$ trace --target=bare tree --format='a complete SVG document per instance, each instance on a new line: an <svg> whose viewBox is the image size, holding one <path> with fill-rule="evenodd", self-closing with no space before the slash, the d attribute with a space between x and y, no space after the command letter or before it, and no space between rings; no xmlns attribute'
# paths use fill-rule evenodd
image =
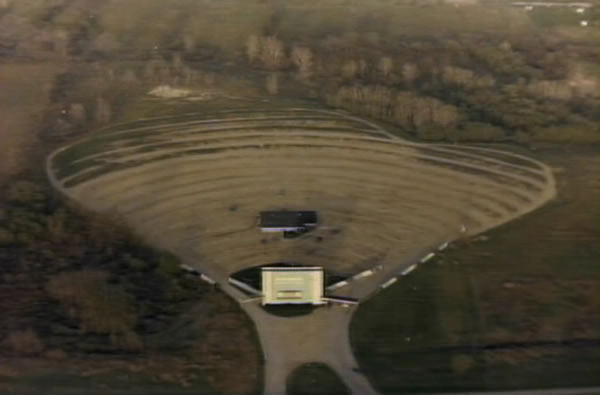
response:
<svg viewBox="0 0 600 395"><path fill-rule="evenodd" d="M184 66L183 69L183 80L185 85L188 86L192 85L196 80L197 78L197 73L195 70L188 66Z"/></svg>
<svg viewBox="0 0 600 395"><path fill-rule="evenodd" d="M457 122L458 116L458 111L456 107L444 103L434 98L429 97L419 96L411 92L400 92L396 95L394 109L394 120L400 125L409 128L418 128L424 125L433 124L444 126L450 126Z"/></svg>
<svg viewBox="0 0 600 395"><path fill-rule="evenodd" d="M295 46L292 51L291 55L292 61L298 68L298 74L300 78L305 79L309 79L312 74L313 62L313 58L312 51L307 47L301 47Z"/></svg>
<svg viewBox="0 0 600 395"><path fill-rule="evenodd" d="M394 114L394 119L396 123L403 127L412 127L412 109L413 95L407 92L401 92L397 94L395 101Z"/></svg>
<svg viewBox="0 0 600 395"><path fill-rule="evenodd" d="M368 70L368 64L366 60L362 59L361 58L358 62L358 70L361 76L365 76L367 74Z"/></svg>
<svg viewBox="0 0 600 395"><path fill-rule="evenodd" d="M384 79L388 79L393 69L393 62L392 58L386 56L381 58L380 57L379 65L378 63L379 70L384 78Z"/></svg>
<svg viewBox="0 0 600 395"><path fill-rule="evenodd" d="M402 67L402 75L405 82L410 84L411 83L418 77L419 72L418 68L415 64L411 63L405 63Z"/></svg>
<svg viewBox="0 0 600 395"><path fill-rule="evenodd" d="M105 124L111 121L112 115L110 104L105 101L102 97L98 97L96 100L95 121L100 124Z"/></svg>
<svg viewBox="0 0 600 395"><path fill-rule="evenodd" d="M162 59L156 60L157 64L157 68L158 72L159 80L162 83L169 83L172 79L173 74L174 74L171 66L168 62Z"/></svg>
<svg viewBox="0 0 600 395"><path fill-rule="evenodd" d="M153 82L155 78L157 70L157 66L155 62L156 61L150 60L146 62L144 66L144 77L146 81L148 81Z"/></svg>
<svg viewBox="0 0 600 395"><path fill-rule="evenodd" d="M272 70L276 70L280 68L284 65L285 61L285 53L284 46L282 41L273 36L267 36L262 38L260 47L261 49L260 54L263 65L268 69Z"/></svg>
<svg viewBox="0 0 600 395"><path fill-rule="evenodd" d="M180 73L182 72L184 66L184 62L182 57L180 53L175 53L172 58L172 67L175 72Z"/></svg>
<svg viewBox="0 0 600 395"><path fill-rule="evenodd" d="M74 129L73 127L73 123L67 119L62 117L58 117L55 121L53 125L52 135L53 134L57 136L66 136L72 133Z"/></svg>
<svg viewBox="0 0 600 395"><path fill-rule="evenodd" d="M2 343L14 352L21 354L28 355L40 353L45 348L44 344L35 331L29 328L25 330L10 332L6 338L4 339Z"/></svg>
<svg viewBox="0 0 600 395"><path fill-rule="evenodd" d="M114 35L109 32L103 32L94 39L91 45L94 50L105 53L109 53L114 52L120 49L121 45Z"/></svg>
<svg viewBox="0 0 600 395"><path fill-rule="evenodd" d="M254 35L250 35L247 40L246 47L246 52L249 63L255 63L259 58L261 50L261 41L258 36Z"/></svg>
<svg viewBox="0 0 600 395"><path fill-rule="evenodd" d="M105 75L109 81L113 82L115 79L115 70L112 66L108 66L105 71Z"/></svg>
<svg viewBox="0 0 600 395"><path fill-rule="evenodd" d="M568 84L573 88L573 94L577 96L584 97L588 96L595 97L599 97L600 91L598 88L598 80L595 75L584 72L583 68L580 63L572 66L567 76L568 80Z"/></svg>
<svg viewBox="0 0 600 395"><path fill-rule="evenodd" d="M446 127L455 124L458 118L458 112L456 107L452 105L445 104L435 99L431 99L430 103L431 107L431 122L437 124L441 125Z"/></svg>
<svg viewBox="0 0 600 395"><path fill-rule="evenodd" d="M66 30L62 29L58 29L54 31L53 36L54 49L59 55L63 56L67 56L69 51L69 47L70 35Z"/></svg>
<svg viewBox="0 0 600 395"><path fill-rule="evenodd" d="M343 64L341 70L342 76L348 79L350 79L354 78L357 74L359 70L358 63L354 60L349 60Z"/></svg>
<svg viewBox="0 0 600 395"><path fill-rule="evenodd" d="M188 33L187 33L183 35L182 41L185 52L190 52L194 50L196 45L196 41L193 35Z"/></svg>
<svg viewBox="0 0 600 395"><path fill-rule="evenodd" d="M137 76L134 70L132 69L127 69L123 74L121 78L122 81L127 84L134 84L138 81Z"/></svg>
<svg viewBox="0 0 600 395"><path fill-rule="evenodd" d="M69 111L68 111L70 119L76 122L83 123L86 119L86 111L84 105L80 103L71 103L70 106Z"/></svg>
<svg viewBox="0 0 600 395"><path fill-rule="evenodd" d="M113 345L121 348L133 350L141 349L143 345L133 330L137 317L134 309L126 293L120 286L107 283L108 273L95 270L81 270L83 271L62 272L52 277L48 282L46 289L50 297L59 301L63 307L73 318L77 318L84 333L108 334Z"/></svg>
<svg viewBox="0 0 600 395"><path fill-rule="evenodd" d="M489 88L494 86L496 82L493 76L489 75L479 75L481 76L477 76L474 82L474 85L478 87L485 87Z"/></svg>
<svg viewBox="0 0 600 395"><path fill-rule="evenodd" d="M473 85L474 73L470 70L465 69L458 67L447 65L442 68L442 80L447 84L451 85L464 86L468 87Z"/></svg>
<svg viewBox="0 0 600 395"><path fill-rule="evenodd" d="M274 95L278 93L279 89L279 74L277 73L271 73L267 76L266 83L266 88L268 93L272 95Z"/></svg>
<svg viewBox="0 0 600 395"><path fill-rule="evenodd" d="M202 82L206 85L210 87L214 87L217 81L217 76L215 73L211 72L205 72L202 77Z"/></svg>
<svg viewBox="0 0 600 395"><path fill-rule="evenodd" d="M548 80L531 81L526 89L531 93L536 96L549 98L559 100L570 100L573 96L573 90L571 85L568 80L560 80L556 81Z"/></svg>

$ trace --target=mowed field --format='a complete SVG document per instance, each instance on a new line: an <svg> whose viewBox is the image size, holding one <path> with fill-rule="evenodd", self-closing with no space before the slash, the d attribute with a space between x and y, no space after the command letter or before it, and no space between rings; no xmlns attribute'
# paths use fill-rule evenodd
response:
<svg viewBox="0 0 600 395"><path fill-rule="evenodd" d="M376 388L385 393L456 391L488 389L558 388L598 385L600 330L600 265L600 155L593 151L566 147L538 151L535 156L554 168L558 186L558 197L541 210L485 234L488 238L456 244L391 287L360 306L353 319L351 330L352 343L359 363Z"/></svg>
<svg viewBox="0 0 600 395"><path fill-rule="evenodd" d="M333 272L351 274L381 264L396 265L415 253L464 234L475 234L506 222L538 207L554 195L554 178L543 164L522 156L499 151L441 145L422 145L393 138L374 124L339 113L298 108L273 110L234 110L211 114L184 114L174 117L148 119L117 125L57 152L49 158L49 172L56 186L87 207L124 218L149 242L177 253L186 261L220 280L243 268L275 262L291 262L323 266ZM258 212L275 209L316 209L319 213L321 227L292 243L278 236L266 236L257 231Z"/></svg>

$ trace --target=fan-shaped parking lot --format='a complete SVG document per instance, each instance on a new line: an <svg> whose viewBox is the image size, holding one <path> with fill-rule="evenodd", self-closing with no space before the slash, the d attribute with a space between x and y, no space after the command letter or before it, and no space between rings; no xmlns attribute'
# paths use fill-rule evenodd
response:
<svg viewBox="0 0 600 395"><path fill-rule="evenodd" d="M476 234L507 222L539 207L555 195L554 180L550 171L544 164L521 155L490 149L454 145L414 143L393 137L374 124L340 113L307 109L257 111L239 110L210 114L184 114L176 117L149 119L114 126L55 152L48 159L49 176L56 187L88 208L122 217L142 236L154 244L177 253L185 262L213 278L227 290L226 281L231 274L245 268L276 262L289 262L325 267L328 271L349 276L375 267L384 268L379 276L373 276L355 296L366 296L383 281L413 263L415 256L459 237ZM261 233L257 226L259 211L279 209L316 210L319 216L319 227L291 241L277 235ZM306 358L293 358L279 368L272 367L273 353L282 351L269 348L267 336L257 323L267 362L267 393L278 384L268 369L291 369L301 362L312 362L308 346ZM344 370L347 366L332 359L330 363L352 387L353 383ZM255 320L262 316L249 310Z"/></svg>

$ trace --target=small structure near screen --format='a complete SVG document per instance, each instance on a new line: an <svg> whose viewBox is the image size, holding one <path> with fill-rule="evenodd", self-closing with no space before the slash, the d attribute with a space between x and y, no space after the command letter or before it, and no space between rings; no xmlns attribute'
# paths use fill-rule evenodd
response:
<svg viewBox="0 0 600 395"><path fill-rule="evenodd" d="M264 211L260 212L260 227L262 232L283 232L285 238L291 238L307 232L313 229L317 226L317 213L314 211L295 211L282 210L278 211Z"/></svg>

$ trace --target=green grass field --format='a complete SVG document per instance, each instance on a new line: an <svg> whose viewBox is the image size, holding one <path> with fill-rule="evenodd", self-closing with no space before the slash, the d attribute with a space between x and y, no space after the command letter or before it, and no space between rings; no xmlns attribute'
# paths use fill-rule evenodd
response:
<svg viewBox="0 0 600 395"><path fill-rule="evenodd" d="M559 197L543 209L486 234L489 239L460 242L388 289L359 307L351 327L352 342L361 366L377 388L386 393L587 386L600 384L600 320L597 313L600 309L600 222L600 177L600 156L591 152L571 151L567 149L539 152L537 157L555 167L559 186Z"/></svg>

